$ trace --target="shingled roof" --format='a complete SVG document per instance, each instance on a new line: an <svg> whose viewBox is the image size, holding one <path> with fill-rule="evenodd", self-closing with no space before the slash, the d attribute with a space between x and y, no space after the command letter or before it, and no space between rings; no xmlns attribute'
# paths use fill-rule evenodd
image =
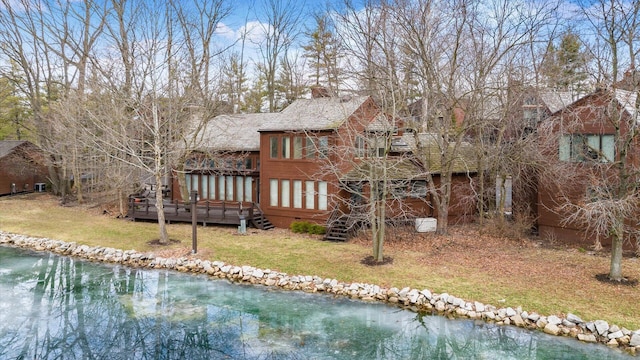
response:
<svg viewBox="0 0 640 360"><path fill-rule="evenodd" d="M260 145L260 136L258 129L279 117L280 113L254 113L246 114L219 115L207 122L204 127L198 134L197 147L200 149L219 151L259 151Z"/></svg>
<svg viewBox="0 0 640 360"><path fill-rule="evenodd" d="M279 113L280 116L274 118L259 128L259 131L296 131L305 130L312 131L337 129L355 112L360 108L369 97L361 96L346 96L344 97L327 97L307 99L298 99Z"/></svg>
<svg viewBox="0 0 640 360"><path fill-rule="evenodd" d="M25 143L27 143L27 141L15 140L2 140L4 141L0 141L0 158L4 157L11 153L16 148L21 145Z"/></svg>
<svg viewBox="0 0 640 360"><path fill-rule="evenodd" d="M554 113L564 108L578 99L574 99L572 93L568 92L540 92L540 98L543 103L548 109L550 113Z"/></svg>
<svg viewBox="0 0 640 360"><path fill-rule="evenodd" d="M632 117L637 117L636 100L637 102L637 92L618 89L615 89L615 97L616 99Z"/></svg>

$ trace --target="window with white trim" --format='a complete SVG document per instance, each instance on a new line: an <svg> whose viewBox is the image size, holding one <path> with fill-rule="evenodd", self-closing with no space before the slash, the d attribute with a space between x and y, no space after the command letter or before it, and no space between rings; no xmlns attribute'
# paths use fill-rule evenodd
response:
<svg viewBox="0 0 640 360"><path fill-rule="evenodd" d="M614 135L582 134L567 134L560 137L559 148L559 160L570 162L585 162L589 161L608 162L612 162L615 157L615 142Z"/></svg>

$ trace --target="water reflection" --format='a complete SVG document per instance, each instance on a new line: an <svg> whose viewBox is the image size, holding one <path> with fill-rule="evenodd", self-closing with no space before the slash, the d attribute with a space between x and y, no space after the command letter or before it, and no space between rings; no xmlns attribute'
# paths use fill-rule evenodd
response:
<svg viewBox="0 0 640 360"><path fill-rule="evenodd" d="M367 304L315 294L276 291L261 287L234 284L205 277L92 263L45 253L35 253L0 247L0 358L37 359L309 359L509 359L583 359L623 358L627 355L599 346L582 344L574 340L479 322L447 319L437 316L425 316L378 304Z"/></svg>

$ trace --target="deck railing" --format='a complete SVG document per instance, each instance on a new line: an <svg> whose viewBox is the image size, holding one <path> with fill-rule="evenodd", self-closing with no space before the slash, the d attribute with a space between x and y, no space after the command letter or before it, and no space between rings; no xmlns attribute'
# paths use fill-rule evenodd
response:
<svg viewBox="0 0 640 360"><path fill-rule="evenodd" d="M254 214L263 217L262 212L257 204L250 202L207 200L203 201L199 201L196 206L196 218L198 223L207 224L240 224L240 220L243 218L249 221L253 219ZM142 197L130 196L129 203L128 216L134 220L157 220L157 208L154 200L146 197ZM163 203L165 217L168 222L191 222L192 217L191 210L191 205L181 201L179 202L167 202Z"/></svg>

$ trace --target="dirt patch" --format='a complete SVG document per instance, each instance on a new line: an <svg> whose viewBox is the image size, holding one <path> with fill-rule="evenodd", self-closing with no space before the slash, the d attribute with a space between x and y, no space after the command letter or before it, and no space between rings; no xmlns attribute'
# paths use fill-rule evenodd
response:
<svg viewBox="0 0 640 360"><path fill-rule="evenodd" d="M369 266L379 266L393 263L393 258L391 257L383 257L383 261L378 261L372 256L367 256L360 261L361 264Z"/></svg>
<svg viewBox="0 0 640 360"><path fill-rule="evenodd" d="M147 244L156 247L160 246L159 247L175 245L180 243L182 241L175 239L169 239L169 242L165 244L161 243L160 240L161 239L154 239L149 241L148 240Z"/></svg>
<svg viewBox="0 0 640 360"><path fill-rule="evenodd" d="M633 287L637 286L638 282L638 280L637 279L633 279L623 278L619 280L613 279L610 278L608 274L598 274L594 277L599 281L605 283L616 285L623 285Z"/></svg>

